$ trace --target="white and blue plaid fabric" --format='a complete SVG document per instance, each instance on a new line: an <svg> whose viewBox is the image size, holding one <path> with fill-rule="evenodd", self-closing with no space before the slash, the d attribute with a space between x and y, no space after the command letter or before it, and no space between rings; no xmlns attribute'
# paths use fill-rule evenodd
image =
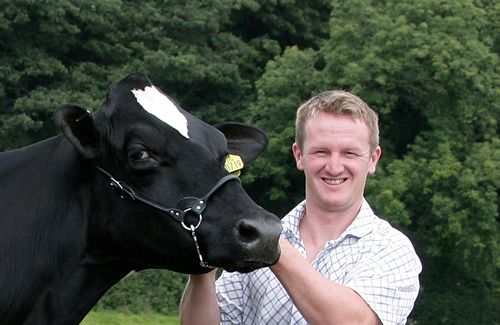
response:
<svg viewBox="0 0 500 325"><path fill-rule="evenodd" d="M412 309L419 291L419 281L418 276L422 269L420 261L407 237L374 214L368 203L364 199L361 209L354 221L339 238L328 242L312 263L312 267L331 280L351 288L361 296L376 313L384 325L391 324L405 324L408 316ZM217 296L221 310L221 324L268 325L281 325L286 324L301 325L307 323L290 299L287 293L275 276L267 267L245 274L223 272L217 282ZM299 223L305 212L305 200L282 219L284 229L283 234L300 253L305 256L305 248L299 234Z"/></svg>

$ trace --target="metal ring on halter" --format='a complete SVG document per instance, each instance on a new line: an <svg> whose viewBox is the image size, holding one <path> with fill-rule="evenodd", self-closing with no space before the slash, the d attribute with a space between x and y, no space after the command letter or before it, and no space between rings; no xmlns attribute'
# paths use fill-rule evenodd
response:
<svg viewBox="0 0 500 325"><path fill-rule="evenodd" d="M188 227L184 222L185 221L181 221L181 226L182 224L183 228L189 231L193 231L197 229L200 225L202 221L202 215L200 214L198 214L199 220L195 227L192 225ZM188 208L184 210L184 214L185 214L193 209L192 208Z"/></svg>

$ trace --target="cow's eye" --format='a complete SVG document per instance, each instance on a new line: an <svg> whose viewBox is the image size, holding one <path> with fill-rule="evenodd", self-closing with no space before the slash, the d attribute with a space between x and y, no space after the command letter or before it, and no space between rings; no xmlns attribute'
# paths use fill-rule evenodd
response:
<svg viewBox="0 0 500 325"><path fill-rule="evenodd" d="M128 158L132 168L139 170L144 170L154 168L158 166L158 162L155 158L151 152L141 145L131 145L128 150Z"/></svg>
<svg viewBox="0 0 500 325"><path fill-rule="evenodd" d="M133 152L130 157L133 160L143 160L151 158L150 154L145 150L140 150L142 151Z"/></svg>

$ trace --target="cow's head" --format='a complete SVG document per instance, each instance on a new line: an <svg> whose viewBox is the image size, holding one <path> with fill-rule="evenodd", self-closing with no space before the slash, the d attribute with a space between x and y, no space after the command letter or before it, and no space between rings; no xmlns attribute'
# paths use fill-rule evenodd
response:
<svg viewBox="0 0 500 325"><path fill-rule="evenodd" d="M228 177L227 162L229 153L239 163L249 164L266 148L267 138L261 131L243 124L223 124L216 127L210 126L182 109L156 87L142 74L133 74L112 87L103 106L92 115L79 106L65 105L55 113L56 123L88 166L87 170L92 202L88 222L89 253L95 260L115 259L134 262L139 267L162 267L185 273L202 273L210 269L200 266L200 254L204 263L229 270L247 271L275 263L279 255L278 240L281 229L280 220L254 203L248 196L237 179ZM200 205L199 198L205 199Z"/></svg>

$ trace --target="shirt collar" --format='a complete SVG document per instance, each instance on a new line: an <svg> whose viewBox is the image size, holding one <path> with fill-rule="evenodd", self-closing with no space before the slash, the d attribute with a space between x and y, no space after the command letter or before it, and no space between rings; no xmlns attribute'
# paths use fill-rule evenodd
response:
<svg viewBox="0 0 500 325"><path fill-rule="evenodd" d="M372 232L373 228L373 222L376 217L373 211L367 201L363 198L362 204L360 209L356 217L351 224L347 228L342 236L347 235L351 235L359 238L363 237Z"/></svg>
<svg viewBox="0 0 500 325"><path fill-rule="evenodd" d="M363 198L361 207L357 215L353 221L339 238L345 237L349 235L360 238L372 232L373 228L373 221L376 217L373 211L366 200ZM290 237L300 238L299 227L301 221L305 214L306 206L306 201L304 200L288 213L282 220L283 230L283 234Z"/></svg>
<svg viewBox="0 0 500 325"><path fill-rule="evenodd" d="M300 203L286 215L282 220L283 232L287 237L291 237L300 238L299 232L299 228L300 222L305 214L305 200Z"/></svg>

